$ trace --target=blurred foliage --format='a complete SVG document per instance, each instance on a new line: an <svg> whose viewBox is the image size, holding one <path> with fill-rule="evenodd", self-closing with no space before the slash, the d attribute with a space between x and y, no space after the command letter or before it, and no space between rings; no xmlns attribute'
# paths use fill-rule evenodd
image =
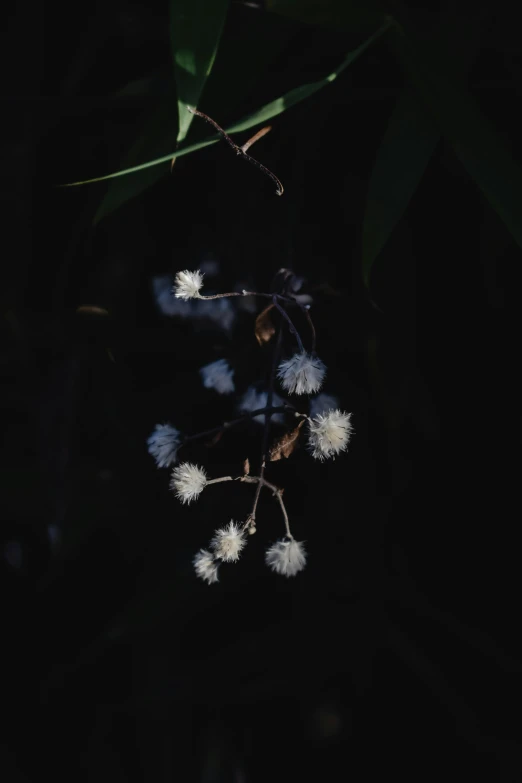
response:
<svg viewBox="0 0 522 783"><path fill-rule="evenodd" d="M4 700L11 724L1 759L5 780L38 780L44 768L81 780L289 781L299 777L377 779L397 768L404 780L447 776L448 769L497 781L520 779L520 644L516 622L520 571L514 511L518 505L521 385L518 373L520 260L521 57L515 16L500 4L432 4L431 11L407 3L280 0L216 3L187 27L187 47L171 28L177 12L196 13L204 4L97 0L87 20L73 7L15 6L5 69L11 81L3 178L6 244L17 249L5 265L2 291L3 482L5 631ZM328 367L327 387L354 415L356 434L347 457L318 467L300 450L270 468L281 476L297 532L309 542L310 562L300 581L282 582L265 569L261 555L273 532L268 501L255 543L242 562L225 574L216 592L195 580L190 560L224 513L239 519L246 499L220 490L189 510L177 505L167 491L168 475L155 469L144 444L155 422L173 419L186 432L232 415L233 402L217 399L198 382L200 364L227 354L243 388L263 373L263 356L254 339L254 314L240 311L231 334L163 315L155 308L150 279L207 261L210 255L221 264L213 285L222 290L244 280L264 286L281 266L293 266L310 284L321 354ZM281 200L253 167L246 166L196 118L179 139L178 106L189 99L234 134L278 118L254 152L286 185ZM238 455L255 457L260 432L249 431L195 454L212 470L236 470ZM109 181L80 188L52 188L74 176L86 178L113 171ZM369 305L368 284L379 309Z"/></svg>
<svg viewBox="0 0 522 783"><path fill-rule="evenodd" d="M428 34L404 8L374 3L308 0L270 0L267 14L254 7L240 38L220 38L228 3L218 2L171 0L171 36L175 80L170 82L170 94L146 121L126 158L125 169L75 185L112 178L108 192L96 214L96 222L167 174L171 161L219 141L218 135L183 144L176 149L172 140L195 139L191 133L192 115L186 111L187 103L224 118L240 115L245 86L240 73L248 72L250 79L262 81L272 62L266 53L274 54L274 41L279 42L277 15L289 17L307 25L318 25L347 33L347 42L359 41L337 69L319 81L297 87L226 126L227 133L237 133L254 127L282 113L333 81L371 45L387 46L404 71L406 83L375 153L375 164L369 180L366 210L362 227L361 260L363 281L369 286L371 268L412 200L441 135L447 140L469 174L507 226L514 240L522 247L521 211L522 171L479 108L461 76L464 69L469 72L469 60L476 58L481 42L468 33L473 48L466 56L466 45L455 48L456 40L448 41L448 31L459 30L458 12L441 10ZM154 91L153 81L140 80L140 89ZM478 9L474 20L483 18ZM316 59L312 49L309 61ZM175 101L179 118L176 124Z"/></svg>

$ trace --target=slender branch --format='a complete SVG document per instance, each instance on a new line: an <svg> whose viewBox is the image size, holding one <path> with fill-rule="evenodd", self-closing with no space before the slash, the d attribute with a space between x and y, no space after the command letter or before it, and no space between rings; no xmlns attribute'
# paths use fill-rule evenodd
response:
<svg viewBox="0 0 522 783"><path fill-rule="evenodd" d="M228 297L245 296L257 296L271 299L273 296L272 294L259 292L253 292L244 290L240 292L231 292L212 295L200 295L196 298L204 300L210 300Z"/></svg>
<svg viewBox="0 0 522 783"><path fill-rule="evenodd" d="M274 295L273 300L274 305L285 319L289 325L290 331L295 337L297 341L299 349L304 354L304 346L301 339L299 334L291 319L286 312L282 306L278 303L277 299Z"/></svg>
<svg viewBox="0 0 522 783"><path fill-rule="evenodd" d="M308 307L300 305L305 313L305 316L308 322L312 332L312 346L311 353L315 355L316 347L316 331Z"/></svg>
<svg viewBox="0 0 522 783"><path fill-rule="evenodd" d="M283 489L279 488L267 481L261 476L257 477L247 476L243 476L235 479L247 483L257 483L256 497L258 497L261 489L264 486L272 492L273 496L277 498L284 518L286 533L288 537L293 538L290 528L288 515L286 509L282 496L283 494ZM255 507L248 517L243 527L244 530L255 522Z"/></svg>
<svg viewBox="0 0 522 783"><path fill-rule="evenodd" d="M209 480L206 481L206 486L213 484L214 484L227 481L232 481L237 480L230 476L223 476L225 477L221 477Z"/></svg>
<svg viewBox="0 0 522 783"><path fill-rule="evenodd" d="M282 329L280 328L278 332L276 343L274 350L267 399L267 410L265 413L265 418L261 459L260 478L259 483L257 487L252 510L248 518L251 527L255 527L255 518L259 499L264 480L264 474L266 466L266 457L268 449L269 437L274 391L276 372L278 360L282 339Z"/></svg>
<svg viewBox="0 0 522 783"><path fill-rule="evenodd" d="M236 153L257 167L270 178L276 185L276 194L280 196L284 191L283 185L280 181L271 171L258 161L249 155L231 139L231 138L212 118L196 109L187 106L187 110L191 113L200 117L213 126L219 134L231 147ZM255 137L249 141L254 144Z"/></svg>
<svg viewBox="0 0 522 783"><path fill-rule="evenodd" d="M221 424L208 430L185 437L180 447L192 441L213 435L222 430L228 429L241 423L248 419L251 419L260 414L291 412L297 413L295 409L292 405L286 403L282 406L266 406L247 413L233 420ZM307 414L298 414L304 416Z"/></svg>

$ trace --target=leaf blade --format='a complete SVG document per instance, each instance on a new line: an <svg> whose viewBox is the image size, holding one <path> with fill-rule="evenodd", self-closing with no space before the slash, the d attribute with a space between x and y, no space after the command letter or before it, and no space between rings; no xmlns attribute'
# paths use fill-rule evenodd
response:
<svg viewBox="0 0 522 783"><path fill-rule="evenodd" d="M214 63L230 0L171 0L170 7L171 42L177 93L179 122L178 127L177 142L184 141L193 118L185 109L186 105L197 106L206 81Z"/></svg>
<svg viewBox="0 0 522 783"><path fill-rule="evenodd" d="M362 234L362 267L364 284L368 287L373 264L405 212L419 184L440 139L440 133L432 119L409 88L398 99L379 147L369 182Z"/></svg>

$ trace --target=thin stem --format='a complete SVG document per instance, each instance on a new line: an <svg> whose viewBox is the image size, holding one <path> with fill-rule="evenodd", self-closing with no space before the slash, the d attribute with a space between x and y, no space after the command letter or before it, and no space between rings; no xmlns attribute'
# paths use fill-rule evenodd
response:
<svg viewBox="0 0 522 783"><path fill-rule="evenodd" d="M221 424L208 430L198 433L192 435L186 436L181 446L192 441L216 434L222 430L228 429L256 416L262 414L271 413L296 412L294 407L286 403L282 406L270 407L268 406L249 412L235 419ZM306 414L299 414L304 416Z"/></svg>
<svg viewBox="0 0 522 783"><path fill-rule="evenodd" d="M258 161L249 155L231 139L231 137L211 118L207 115L193 108L187 106L187 110L191 113L200 117L213 126L216 130L238 155L244 158L257 167L270 178L276 185L276 194L280 196L284 191L283 185L280 181L271 171ZM249 141L253 144L253 139Z"/></svg>
<svg viewBox="0 0 522 783"><path fill-rule="evenodd" d="M225 477L221 477L209 480L206 481L206 486L226 481L230 481L237 480L230 476L223 476Z"/></svg>
<svg viewBox="0 0 522 783"><path fill-rule="evenodd" d="M196 298L203 300L210 300L228 297L245 296L257 296L271 299L273 295L268 293L254 292L244 290L240 292L231 292L223 293L212 295L200 295Z"/></svg>
<svg viewBox="0 0 522 783"><path fill-rule="evenodd" d="M267 481L261 476L257 477L247 476L243 476L236 479L246 483L257 483L256 498L258 499L261 488L264 486L272 492L273 496L277 498L284 518L286 533L288 537L293 538L290 528L288 515L286 509L282 496L283 490L279 488ZM255 511L257 504L257 500L255 500L253 510L248 517L243 528L245 529L255 521Z"/></svg>
<svg viewBox="0 0 522 783"><path fill-rule="evenodd" d="M304 312L312 332L312 344L311 353L315 355L316 347L316 331L308 307L300 305Z"/></svg>
<svg viewBox="0 0 522 783"><path fill-rule="evenodd" d="M276 297L274 295L273 300L274 306L278 309L281 314L288 323L291 332L295 337L297 341L299 349L304 354L304 347L301 339L299 334L292 321L282 306L278 302Z"/></svg>
<svg viewBox="0 0 522 783"><path fill-rule="evenodd" d="M265 418L261 459L260 478L259 483L257 487L252 510L248 519L251 525L255 523L255 518L259 499L264 480L264 474L266 466L266 457L268 449L270 427L272 411L272 404L274 393L275 379L278 360L282 339L282 329L280 328L278 332L276 343L274 348L267 400L267 410L265 413ZM276 301L274 296L274 302Z"/></svg>

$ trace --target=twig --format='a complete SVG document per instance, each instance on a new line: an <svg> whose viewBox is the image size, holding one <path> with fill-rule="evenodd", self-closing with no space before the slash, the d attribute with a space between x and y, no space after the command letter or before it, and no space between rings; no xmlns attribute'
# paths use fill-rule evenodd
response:
<svg viewBox="0 0 522 783"><path fill-rule="evenodd" d="M216 130L238 155L244 158L257 167L270 178L276 185L276 194L280 196L283 194L284 190L282 183L271 171L258 161L246 153L243 148L238 146L224 130L211 118L207 115L194 108L187 106L187 110L191 113L200 117L213 126ZM249 146L257 140L255 136L251 138Z"/></svg>
<svg viewBox="0 0 522 783"><path fill-rule="evenodd" d="M297 341L299 349L301 353L305 353L304 348L302 341L298 332L292 321L282 306L278 303L276 295L275 297L274 295L273 300L274 305L285 319L289 325L290 331L295 337Z"/></svg>
<svg viewBox="0 0 522 783"><path fill-rule="evenodd" d="M222 430L226 430L258 415L263 414L268 414L289 412L298 413L290 404L285 403L283 406L272 407L268 405L264 407L247 413L235 419L221 424L208 430L185 437L180 447L192 441L213 435ZM297 414L300 416L305 416L305 414Z"/></svg>

